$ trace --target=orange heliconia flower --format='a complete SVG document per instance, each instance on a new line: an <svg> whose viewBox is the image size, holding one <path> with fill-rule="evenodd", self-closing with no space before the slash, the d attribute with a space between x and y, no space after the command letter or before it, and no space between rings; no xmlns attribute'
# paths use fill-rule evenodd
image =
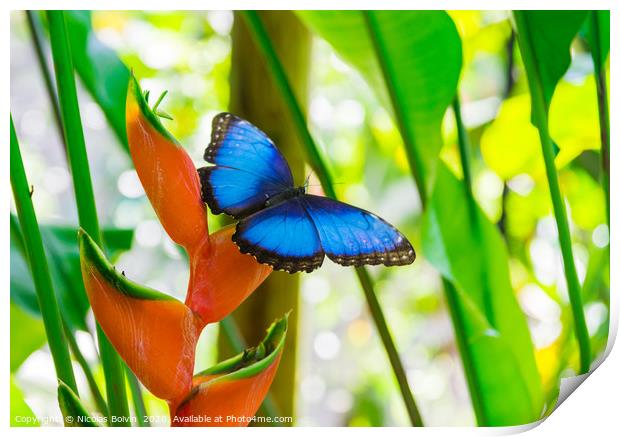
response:
<svg viewBox="0 0 620 437"><path fill-rule="evenodd" d="M175 413L172 419L172 426L247 426L265 397L277 370L281 356L287 327L288 315L273 324L268 330L267 337L256 347L251 349L200 373L194 377L194 387L187 397L174 407Z"/></svg>
<svg viewBox="0 0 620 437"><path fill-rule="evenodd" d="M173 240L185 248L190 258L190 279L186 304L201 316L206 324L219 321L233 310L254 291L273 269L268 266L261 264L250 256L241 254L231 238L233 229L225 229L212 235L208 235L207 212L200 193L200 183L196 169L186 151L163 126L159 118L149 107L136 79L131 76L126 105L126 116L127 134L130 151L136 170L148 197L166 231Z"/></svg>
<svg viewBox="0 0 620 437"><path fill-rule="evenodd" d="M156 396L168 401L173 425L187 425L246 426L247 420L218 423L190 422L196 416L224 416L248 418L254 415L265 397L277 369L281 355L287 323L286 317L274 323L262 344L197 375L193 375L196 343L205 324L219 321L240 305L272 271L270 267L258 263L253 257L241 253L231 238L235 227L229 226L209 235L206 207L201 198L199 179L194 164L183 148L162 125L157 114L151 109L133 74L129 84L126 105L126 126L130 152L138 175L147 195L162 225L172 240L184 248L189 257L190 277L185 303L158 291L136 284L117 272L91 237L81 229L79 233L81 265L84 284L96 319L114 347L143 384Z"/></svg>

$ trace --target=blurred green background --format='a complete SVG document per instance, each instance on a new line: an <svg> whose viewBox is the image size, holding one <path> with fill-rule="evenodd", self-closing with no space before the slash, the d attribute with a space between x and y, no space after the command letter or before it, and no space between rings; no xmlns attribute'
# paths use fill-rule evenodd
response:
<svg viewBox="0 0 620 437"><path fill-rule="evenodd" d="M530 94L507 11L450 11L463 43L463 64L459 85L464 121L471 139L475 198L506 240L509 255L510 279L529 326L547 405L553 405L561 376L574 374L579 364L560 252L537 132L530 122ZM407 415L385 354L365 305L354 271L328 263L312 275L300 275L297 340L291 380L281 380L293 397L288 400L296 425L349 426L408 425ZM349 203L373 211L399 227L419 249L422 211L399 132L388 110L356 70L343 61L323 39L309 35L307 80L300 92L307 93L308 122L332 170L338 194ZM163 123L185 147L198 168L203 165L202 154L209 141L212 116L229 108L233 12L224 11L202 12L105 12L92 13L92 23L99 40L115 51L154 96L169 90L161 107L174 118ZM600 141L592 60L581 33L572 43L570 68L558 86L550 110L550 133L562 149L557 159L562 192L566 196L578 274L584 288L585 314L596 358L606 347L609 301L608 237L604 193L598 181ZM371 267L377 292L402 359L416 400L427 425L475 425L475 418L438 271L421 255L412 266L396 268ZM105 226L134 229L132 246L115 263L134 280L183 299L189 274L185 260L160 226L146 198L128 155L122 149L99 106L82 87L79 98L100 221ZM77 224L77 214L64 152L34 53L23 11L11 13L11 110L17 129L40 223ZM28 277L27 265L17 257L11 258L11 379L37 417L57 415L56 382L41 323L16 291ZM461 174L453 117L450 110L444 119L441 158L457 175ZM201 337L195 369L200 370L218 361L218 325L209 325ZM86 358L96 364L91 336L78 330L76 338ZM146 402L149 413L166 415L166 404L149 395ZM252 298L269 300L268 289L260 289ZM94 408L87 390L81 390L85 404ZM222 217L212 217L211 230L222 224ZM322 192L313 175L311 192ZM79 386L86 386L82 374L76 369ZM260 337L267 323L253 327ZM103 379L97 366L94 376Z"/></svg>

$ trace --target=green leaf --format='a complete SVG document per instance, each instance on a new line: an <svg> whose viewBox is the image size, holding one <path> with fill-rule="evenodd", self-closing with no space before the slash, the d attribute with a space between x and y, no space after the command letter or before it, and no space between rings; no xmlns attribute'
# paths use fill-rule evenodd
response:
<svg viewBox="0 0 620 437"><path fill-rule="evenodd" d="M343 59L355 67L360 72L386 105L388 92L397 106L393 108L405 131L401 131L407 145L411 166L420 166L420 179L431 178L442 143L441 124L445 111L454 98L462 61L460 37L451 19L444 11L410 11L405 14L398 11L374 11L368 25L361 11L305 11L297 13L309 27L326 40ZM375 48L368 29L371 23L385 59L384 71L386 75L384 84L382 69L375 54Z"/></svg>
<svg viewBox="0 0 620 437"><path fill-rule="evenodd" d="M58 295L59 305L65 320L71 329L86 330L85 316L89 306L82 280L77 233L77 229L71 226L41 225L40 228L55 290ZM11 301L26 311L38 317L40 313L34 286L29 268L21 247L21 234L17 222L12 217L10 246L11 254ZM111 258L114 258L131 247L134 230L109 228L103 230L103 237Z"/></svg>
<svg viewBox="0 0 620 437"><path fill-rule="evenodd" d="M10 380L10 427L32 427L39 426L38 420L24 399L24 396L20 388L15 383L13 375L11 375Z"/></svg>
<svg viewBox="0 0 620 437"><path fill-rule="evenodd" d="M473 225L468 208L466 193L462 183L443 165L439 165L434 191L423 218L422 233L422 248L427 258L447 278L453 283L457 291L457 303L463 318L465 334L465 345L471 357L473 376L480 389L482 414L487 425L494 426L523 424L537 420L541 416L543 408L543 394L527 323L515 297L510 281L508 266L508 257L504 242L495 227L478 207L477 210L482 241L477 241L472 234ZM487 281L491 306L496 326L492 325L486 317L483 292L486 285L481 281Z"/></svg>
<svg viewBox="0 0 620 437"><path fill-rule="evenodd" d="M30 355L30 354L43 346L46 342L46 337L44 327L41 320L27 313L11 302L10 307L10 368L11 372L15 372Z"/></svg>
<svg viewBox="0 0 620 437"><path fill-rule="evenodd" d="M526 172L535 179L543 179L545 170L538 131L531 122L531 102L529 94L520 94L504 100L495 119L482 134L480 146L482 155L487 165L497 174L505 180ZM560 147L555 160L557 168L563 168L586 150L598 149L600 145L596 101L591 97L597 93L593 75L588 75L582 83L572 83L562 80L557 86L549 110L549 127L551 135ZM574 111L577 106L580 111Z"/></svg>
<svg viewBox="0 0 620 437"><path fill-rule="evenodd" d="M538 128L547 179L555 216L569 298L571 305L576 337L578 341L581 373L588 373L591 363L591 351L585 315L582 303L581 288L577 273L572 247L569 225L565 206L560 189L557 169L555 165L554 143L550 136L547 115L553 89L549 92L550 84L554 87L563 72L559 72L558 67L548 65L553 59L546 58L545 47L549 52L550 48L561 53L568 52L576 22L576 12L570 12L566 15L556 16L557 12L546 12L552 14L546 18L556 18L549 23L542 23L534 18L538 16L521 11L513 11L517 34L517 38L528 82L532 108L532 122ZM556 27L560 37L543 33L549 27ZM549 74L549 70L557 72L556 77ZM567 23L559 22L562 17ZM544 45L539 41L544 39ZM566 66L570 60L570 54Z"/></svg>
<svg viewBox="0 0 620 437"><path fill-rule="evenodd" d="M58 399L60 408L64 418L64 422L66 427L97 427L98 423L89 413L87 409L82 404L78 396L66 384L59 380L58 381Z"/></svg>
<svg viewBox="0 0 620 437"><path fill-rule="evenodd" d="M591 52L595 67L598 71L603 70L609 53L610 39L610 10L596 10L590 12L589 18L586 22L585 37Z"/></svg>
<svg viewBox="0 0 620 437"><path fill-rule="evenodd" d="M124 148L128 151L125 122L125 103L130 71L118 57L114 50L108 47L98 40L92 27L90 11L78 10L65 12L68 33L72 55L77 72L82 82L93 98L102 109L110 125Z"/></svg>
<svg viewBox="0 0 620 437"><path fill-rule="evenodd" d="M546 105L545 110L548 112L552 97L556 86L569 67L571 59L570 48L572 42L583 22L588 12L575 10L570 11L554 10L532 10L519 12L523 18L523 23L528 29L530 35L534 35L530 43L533 51L532 55L538 64L543 97ZM532 113L532 121L535 125L536 118Z"/></svg>

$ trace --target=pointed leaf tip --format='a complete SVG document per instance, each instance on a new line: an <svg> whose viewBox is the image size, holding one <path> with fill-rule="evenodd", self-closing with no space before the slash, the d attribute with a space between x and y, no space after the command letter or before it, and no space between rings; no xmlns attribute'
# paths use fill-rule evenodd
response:
<svg viewBox="0 0 620 437"><path fill-rule="evenodd" d="M81 402L79 398L68 385L65 384L62 380L58 379L58 387L57 392L59 405L63 415L65 426L70 427L98 427L98 422L90 414Z"/></svg>

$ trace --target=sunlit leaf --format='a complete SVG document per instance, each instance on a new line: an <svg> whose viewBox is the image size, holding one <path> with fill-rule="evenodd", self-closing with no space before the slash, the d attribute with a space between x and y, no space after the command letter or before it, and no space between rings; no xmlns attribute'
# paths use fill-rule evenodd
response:
<svg viewBox="0 0 620 437"><path fill-rule="evenodd" d="M540 176L544 170L544 164L540 150L540 142L536 128L530 122L530 99L528 94L521 94L504 101L495 120L483 133L480 145L482 155L487 165L499 176L504 179L509 179L519 174L524 173Z"/></svg>
<svg viewBox="0 0 620 437"><path fill-rule="evenodd" d="M34 317L24 311L17 305L10 303L10 368L11 372L16 371L23 362L29 357L31 353L38 349L46 343L46 337L43 322L38 318ZM28 330L23 328L28 326Z"/></svg>
<svg viewBox="0 0 620 437"><path fill-rule="evenodd" d="M606 214L604 194L600 186L586 171L575 168L573 171L564 173L561 178L562 186L570 206L570 215L575 224L581 228L587 230L592 230L601 224L606 223Z"/></svg>
<svg viewBox="0 0 620 437"><path fill-rule="evenodd" d="M403 122L411 132L414 142L409 153L419 156L424 173L431 177L442 144L441 133L441 123L445 112L454 97L461 66L461 44L455 25L444 11L411 11L404 13L397 11L375 11L373 15L377 33L380 37L385 51L386 60L389 64L389 80L401 106ZM382 71L375 56L375 52L363 14L358 11L303 11L298 14L308 26L326 40L343 59L356 67L389 108Z"/></svg>
<svg viewBox="0 0 620 437"><path fill-rule="evenodd" d="M540 139L537 131L530 121L530 98L528 94L521 94L504 100L496 118L484 132L481 138L481 153L487 165L502 178L506 180L523 173L527 173L536 179L543 179L545 169L541 150ZM550 133L560 150L556 158L556 166L561 169L586 150L596 150L600 148L600 141L598 129L598 115L595 96L596 92L593 76L589 75L580 83L561 81L558 85L550 105L549 116ZM580 107L579 111L575 111L574 107Z"/></svg>
<svg viewBox="0 0 620 437"><path fill-rule="evenodd" d="M464 187L456 177L444 166L439 166L434 192L423 219L422 238L423 253L440 272L453 283L457 291L456 298L459 309L463 317L466 345L472 357L472 371L481 391L483 416L489 425L515 425L537 420L542 412L543 404L541 385L534 357L533 348L525 318L518 304L510 282L508 267L508 257L504 242L495 227L478 208L477 212L482 236L479 242L474 237ZM489 320L486 316L489 301L494 321Z"/></svg>
<svg viewBox="0 0 620 437"><path fill-rule="evenodd" d="M519 11L523 18L523 25L527 26L529 35L535 35L530 42L533 51L532 55L536 60L542 88L542 93L548 110L556 86L569 67L571 59L570 48L572 41L582 24L588 12L583 10L528 10L530 11ZM532 116L532 120L536 120L536 117Z"/></svg>
<svg viewBox="0 0 620 437"><path fill-rule="evenodd" d="M16 384L12 374L10 380L10 427L28 427L39 426L38 420L24 399L24 396L21 390Z"/></svg>
<svg viewBox="0 0 620 437"><path fill-rule="evenodd" d="M506 225L508 234L521 240L527 240L532 236L535 231L538 220L552 213L551 206L551 201L548 190L541 185L537 185L528 194L520 194L514 191L510 190L506 200Z"/></svg>

